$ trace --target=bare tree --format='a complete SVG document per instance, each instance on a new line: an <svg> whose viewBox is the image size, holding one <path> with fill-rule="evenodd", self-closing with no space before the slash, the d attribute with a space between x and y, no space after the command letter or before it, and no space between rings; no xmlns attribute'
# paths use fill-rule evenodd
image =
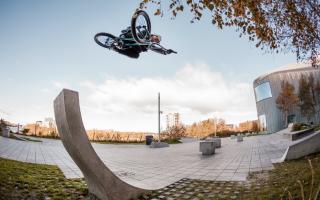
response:
<svg viewBox="0 0 320 200"><path fill-rule="evenodd" d="M279 95L276 100L277 107L282 111L285 121L285 127L287 127L288 123L288 116L290 112L292 112L297 105L299 101L299 100L296 94L295 95L295 90L294 86L287 81L282 81L281 86L281 91Z"/></svg>
<svg viewBox="0 0 320 200"><path fill-rule="evenodd" d="M320 80L318 79L314 84L312 87L313 93L314 104L317 120L318 121L320 121Z"/></svg>
<svg viewBox="0 0 320 200"><path fill-rule="evenodd" d="M186 136L186 127L182 125L178 125L180 126L175 126L167 127L169 128L165 131L164 132L163 136L164 134L169 140L178 139L179 139Z"/></svg>
<svg viewBox="0 0 320 200"><path fill-rule="evenodd" d="M313 100L311 91L310 84L306 77L303 75L302 75L299 81L299 94L298 94L300 102L299 105L302 116L306 117L309 123L311 122L311 118L314 117L315 113L315 105L314 100Z"/></svg>

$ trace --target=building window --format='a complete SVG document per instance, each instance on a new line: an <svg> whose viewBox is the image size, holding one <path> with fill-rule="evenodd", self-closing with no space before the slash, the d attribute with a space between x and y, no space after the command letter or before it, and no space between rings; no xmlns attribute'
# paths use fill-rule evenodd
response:
<svg viewBox="0 0 320 200"><path fill-rule="evenodd" d="M266 83L263 83L259 85L255 88L255 94L256 100L257 102L268 98L271 98L272 96L271 90L269 82L264 82Z"/></svg>
<svg viewBox="0 0 320 200"><path fill-rule="evenodd" d="M259 128L260 132L263 132L267 130L266 117L265 115L261 115L257 118L259 118Z"/></svg>

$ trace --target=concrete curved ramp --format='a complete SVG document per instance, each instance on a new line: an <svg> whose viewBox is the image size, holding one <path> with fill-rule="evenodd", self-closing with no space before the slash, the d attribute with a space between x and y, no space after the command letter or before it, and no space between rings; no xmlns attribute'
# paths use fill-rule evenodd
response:
<svg viewBox="0 0 320 200"><path fill-rule="evenodd" d="M320 131L318 131L299 140L297 140L290 145L286 150L286 151L281 158L272 160L273 163L278 163L283 162L287 160L291 160L298 159L311 154L314 153L320 152Z"/></svg>
<svg viewBox="0 0 320 200"><path fill-rule="evenodd" d="M127 200L136 198L147 191L143 189L132 186L122 181L108 169L97 155L88 139L82 120L80 109L78 92L65 89L64 88L54 101L54 108L55 118L59 134L65 148L82 172L87 183L90 192L92 193L102 200Z"/></svg>

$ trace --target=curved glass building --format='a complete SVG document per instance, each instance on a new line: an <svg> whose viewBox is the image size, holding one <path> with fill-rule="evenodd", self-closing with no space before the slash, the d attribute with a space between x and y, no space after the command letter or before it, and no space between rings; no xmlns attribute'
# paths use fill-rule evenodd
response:
<svg viewBox="0 0 320 200"><path fill-rule="evenodd" d="M308 78L311 74L314 76L315 81L320 80L320 69L314 68L307 64L296 64L294 65L289 65L263 75L254 80L253 84L255 96L258 118L260 126L260 130L268 133L272 133L276 132L285 128L285 120L283 115L281 111L277 108L276 101L278 96L281 91L281 83L284 79L295 87L295 93L298 94L299 84L299 80L302 74ZM303 122L307 123L307 119L301 116L299 106L291 113L289 113L288 120L289 123L299 122ZM313 123L320 123L320 119L314 116Z"/></svg>

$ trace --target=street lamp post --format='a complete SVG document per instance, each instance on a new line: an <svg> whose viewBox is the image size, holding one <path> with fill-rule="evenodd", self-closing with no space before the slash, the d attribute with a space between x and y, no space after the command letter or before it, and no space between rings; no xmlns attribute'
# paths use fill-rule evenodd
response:
<svg viewBox="0 0 320 200"><path fill-rule="evenodd" d="M214 128L215 138L217 135L217 119L215 116L214 121Z"/></svg>
<svg viewBox="0 0 320 200"><path fill-rule="evenodd" d="M160 143L160 113L161 115L160 106L160 91L158 94L158 132L159 136L158 140Z"/></svg>
<svg viewBox="0 0 320 200"><path fill-rule="evenodd" d="M158 94L158 133L159 137L158 138L158 142L152 142L150 146L152 148L156 148L169 147L169 145L167 143L163 142L162 143L160 139L161 137L160 133L161 131L160 121L160 117L162 113L162 111L160 109L160 91Z"/></svg>

